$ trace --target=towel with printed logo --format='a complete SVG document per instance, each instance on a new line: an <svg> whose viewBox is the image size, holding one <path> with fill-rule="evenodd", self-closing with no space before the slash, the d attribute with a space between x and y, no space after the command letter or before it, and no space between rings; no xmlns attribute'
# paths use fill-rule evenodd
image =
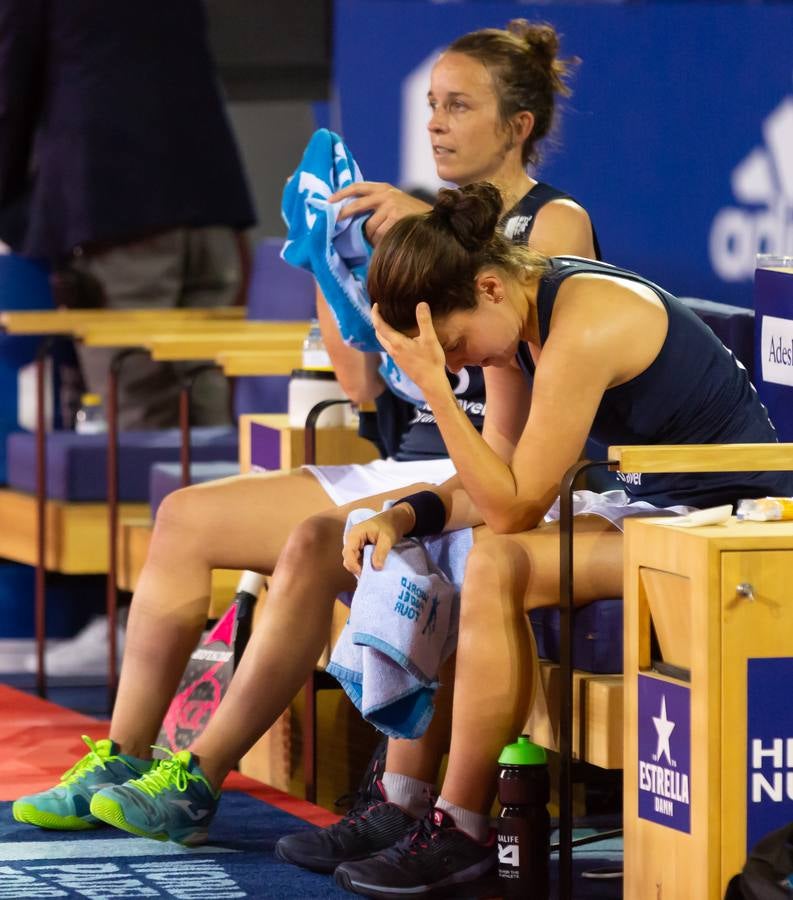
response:
<svg viewBox="0 0 793 900"><path fill-rule="evenodd" d="M459 592L466 558L472 544L471 528L423 540L407 539L392 548L381 571L371 568L372 545L365 546L361 574L354 594L349 618L334 649L327 669L340 683L364 718L385 734L393 737L416 739L424 733L432 717L439 668L456 648L459 612ZM353 510L348 519L346 528L375 514L371 509Z"/></svg>
<svg viewBox="0 0 793 900"><path fill-rule="evenodd" d="M327 200L330 195L352 183L363 180L359 167L341 137L328 129L318 129L310 139L298 168L288 181L283 191L281 211L289 232L280 255L285 261L314 275L333 315L344 341L360 350L381 353L380 372L389 387L398 395L414 403L423 403L423 396L418 388L381 349L372 324L370 300L366 288L366 277L372 249L363 229L368 213L339 221L339 212L350 200L331 203Z"/></svg>

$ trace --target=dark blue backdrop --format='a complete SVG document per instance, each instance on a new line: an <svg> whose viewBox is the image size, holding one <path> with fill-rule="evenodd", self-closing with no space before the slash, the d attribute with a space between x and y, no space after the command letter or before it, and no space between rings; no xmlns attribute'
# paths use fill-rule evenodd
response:
<svg viewBox="0 0 793 900"><path fill-rule="evenodd" d="M437 5L419 0L337 0L336 9L335 75L339 92L342 130L366 177L376 180L400 181L401 101L404 78L432 53L463 32L483 26L502 26L513 16L550 21L563 33L563 54L582 57L562 123L562 147L547 156L540 176L575 195L593 214L607 260L641 271L675 292L749 306L758 230L764 234L760 250L793 253L793 7L696 3L654 6L587 6L473 2ZM710 252L711 231L721 211L720 252ZM414 97L427 91L425 77ZM421 104L413 116L425 122Z"/></svg>

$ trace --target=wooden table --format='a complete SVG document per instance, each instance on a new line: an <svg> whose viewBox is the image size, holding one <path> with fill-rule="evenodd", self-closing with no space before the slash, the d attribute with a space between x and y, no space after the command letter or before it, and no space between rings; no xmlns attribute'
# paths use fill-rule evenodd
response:
<svg viewBox="0 0 793 900"><path fill-rule="evenodd" d="M20 311L0 310L0 326L9 334L25 335L74 334L76 330L92 323L119 324L137 322L168 323L174 324L183 321L205 321L218 322L245 321L245 307L220 307L216 308L165 309L159 310L140 309L122 310L85 309L27 310Z"/></svg>
<svg viewBox="0 0 793 900"><path fill-rule="evenodd" d="M791 786L793 719L789 693L793 666L793 522L750 523L731 520L727 525L681 528L657 519L627 519L625 534L625 722L624 769L625 897L634 900L721 899L731 877L741 870L749 849L764 833L793 820L793 790ZM651 629L656 633L662 659L652 652Z"/></svg>
<svg viewBox="0 0 793 900"><path fill-rule="evenodd" d="M210 341L213 352L240 345L266 355L271 352L270 365L273 374L287 374L300 363L300 346L309 326L309 322L247 322L244 307L151 310L147 309L125 310L33 310L0 312L0 326L11 335L69 335L79 338L91 335L97 345L130 348L155 339L155 335L171 336L157 348L169 359L203 359L214 354L204 352ZM46 458L44 446L43 393L44 366L42 357L38 369L39 412L37 418L37 495L35 503L35 545L30 549L36 565L35 595L37 658L37 687L41 697L46 695L44 652L46 638L45 597L46 571L53 561L46 525L53 521L46 497ZM108 408L109 435L108 466L108 615L110 622L109 653L109 692L112 700L117 678L115 635L117 540L117 429L115 387ZM189 471L189 444L184 442L182 457L183 470ZM183 396L182 431L188 430L187 398ZM184 341L192 335L201 343L200 354L192 344L186 351Z"/></svg>

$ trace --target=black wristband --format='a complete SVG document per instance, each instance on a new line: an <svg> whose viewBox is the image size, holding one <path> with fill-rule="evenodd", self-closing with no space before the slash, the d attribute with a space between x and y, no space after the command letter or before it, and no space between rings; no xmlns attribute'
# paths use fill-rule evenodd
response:
<svg viewBox="0 0 793 900"><path fill-rule="evenodd" d="M408 537L416 537L436 535L442 532L446 522L446 510L443 502L439 495L432 491L427 490L408 495L394 502L394 506L400 503L407 503L413 508L415 517L414 526L403 536Z"/></svg>

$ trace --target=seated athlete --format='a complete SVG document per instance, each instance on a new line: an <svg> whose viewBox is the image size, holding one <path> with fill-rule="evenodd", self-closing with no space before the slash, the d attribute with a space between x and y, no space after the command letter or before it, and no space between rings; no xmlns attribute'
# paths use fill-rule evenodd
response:
<svg viewBox="0 0 793 900"><path fill-rule="evenodd" d="M421 389L433 411L458 475L446 484L407 497L384 512L351 528L344 549L345 566L359 574L363 546L373 544L372 565L380 567L392 546L404 537L475 526L476 540L465 570L454 676L451 748L439 799L423 824L390 848L363 860L342 863L334 872L338 883L365 896L423 895L439 887L473 880L495 864L495 843L488 816L494 796L499 751L518 736L529 712L533 663L527 610L558 603L559 525L547 518L565 472L579 457L589 433L604 444L771 443L778 438L744 368L699 319L664 289L632 272L576 257L550 257L508 243L496 230L500 197L493 185L479 184L441 192L432 213L404 218L385 235L373 256L368 283L379 340L396 362ZM580 493L575 534L575 603L622 593L622 522L626 516L656 511L677 512L735 502L741 497L793 494L793 472L733 473L661 474L626 480L624 492ZM444 373L466 365L483 366L488 400L483 437L462 416Z"/></svg>

